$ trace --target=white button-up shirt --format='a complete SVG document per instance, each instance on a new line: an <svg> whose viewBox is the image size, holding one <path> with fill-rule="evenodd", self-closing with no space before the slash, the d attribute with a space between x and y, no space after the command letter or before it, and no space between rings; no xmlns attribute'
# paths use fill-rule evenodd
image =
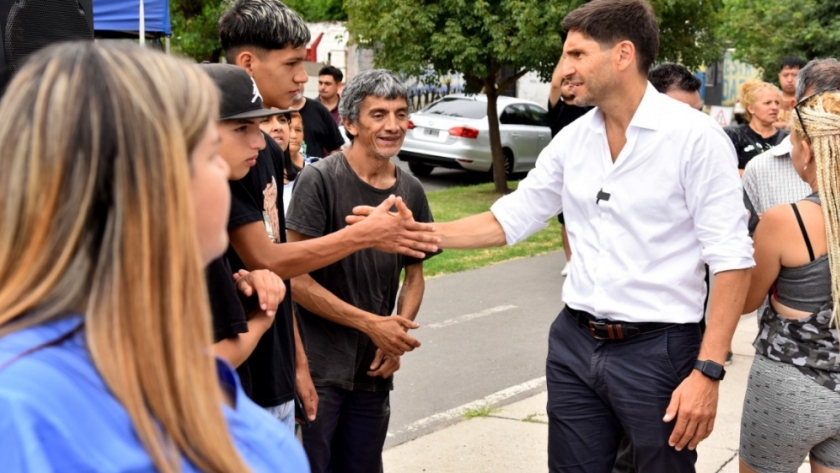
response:
<svg viewBox="0 0 840 473"><path fill-rule="evenodd" d="M734 147L719 125L706 115L660 93L650 84L626 132L626 143L614 163L611 158L603 115L597 107L561 131L541 153L535 167L515 192L498 200L490 209L505 231L507 244L519 242L546 226L546 220L563 212L573 254L569 275L563 287L563 298L568 306L608 319L630 322L688 323L701 321L706 293L704 261L713 273L753 267L752 246L747 230L747 217ZM596 202L600 190L609 194L609 199Z"/></svg>

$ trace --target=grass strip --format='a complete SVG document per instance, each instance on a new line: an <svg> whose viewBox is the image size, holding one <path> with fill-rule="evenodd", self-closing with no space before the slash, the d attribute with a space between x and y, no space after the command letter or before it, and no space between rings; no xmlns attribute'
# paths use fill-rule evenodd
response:
<svg viewBox="0 0 840 473"><path fill-rule="evenodd" d="M525 241L513 246L473 250L447 250L424 263L424 273L426 277L471 270L513 259L537 255L556 250L562 249L560 226L556 219L550 219L548 227L530 237ZM494 191L492 182L471 186L457 187L426 193L435 220L440 222L451 221L486 211L501 196ZM508 183L512 190L516 188L518 181L513 181Z"/></svg>

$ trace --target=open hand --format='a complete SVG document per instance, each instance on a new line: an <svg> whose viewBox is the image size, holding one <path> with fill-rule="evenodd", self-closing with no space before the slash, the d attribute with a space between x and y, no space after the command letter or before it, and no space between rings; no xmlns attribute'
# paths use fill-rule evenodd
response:
<svg viewBox="0 0 840 473"><path fill-rule="evenodd" d="M416 222L411 211L405 204L401 197L396 197L392 195L376 207L364 206L358 206L353 209L354 215L346 217L346 222L350 225L356 224L370 226L370 237L374 243L372 247L377 250L388 253L397 253L416 258L423 258L427 252L436 252L441 239L433 235L434 229L434 224ZM391 207L396 207L396 212L390 212Z"/></svg>

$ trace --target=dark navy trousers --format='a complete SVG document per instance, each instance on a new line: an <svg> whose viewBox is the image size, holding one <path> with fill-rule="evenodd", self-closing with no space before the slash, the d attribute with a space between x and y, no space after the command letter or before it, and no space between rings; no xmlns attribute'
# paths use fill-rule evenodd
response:
<svg viewBox="0 0 840 473"><path fill-rule="evenodd" d="M317 417L310 427L302 427L303 445L309 460L312 473L381 473L383 469L382 464L382 452L387 433L390 415L389 391L374 392L345 390L338 387L316 386L319 398Z"/></svg>
<svg viewBox="0 0 840 473"><path fill-rule="evenodd" d="M698 324L681 325L622 341L597 340L564 309L551 326L546 371L548 394L549 439L548 447L550 473L612 473L621 436L626 433L632 441L636 470L640 473L690 473L695 471L696 452L685 448L679 453L667 443L676 421L666 423L662 421L674 390L691 372L698 355L702 336Z"/></svg>

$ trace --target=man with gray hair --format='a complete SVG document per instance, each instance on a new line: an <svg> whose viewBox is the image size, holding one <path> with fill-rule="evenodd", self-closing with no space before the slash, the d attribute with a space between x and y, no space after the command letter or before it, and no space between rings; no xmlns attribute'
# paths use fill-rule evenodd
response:
<svg viewBox="0 0 840 473"><path fill-rule="evenodd" d="M810 186L801 179L794 168L790 153L791 149L790 137L786 137L780 144L756 157L747 165L743 178L744 189L758 216L762 214L775 205L791 203L802 199L812 192ZM794 99L790 106L810 95L828 90L840 88L840 62L833 58L812 60L799 71ZM751 220L751 233L759 219ZM796 119L792 113L791 119Z"/></svg>
<svg viewBox="0 0 840 473"><path fill-rule="evenodd" d="M413 321L419 310L424 291L423 262L431 253L420 259L364 249L326 267L293 279L294 293L306 339L305 347L311 374L320 401L318 417L309 428L303 429L303 442L313 472L377 472L382 470L382 453L390 416L389 393L393 388L393 373L400 367L400 358L383 351L370 336L375 321L390 317L396 305L396 315ZM398 153L408 128L407 89L391 71L370 69L354 77L345 88L340 107L340 113L351 142L348 148L304 168L298 178L286 218L289 241L303 241L338 232L347 227L345 219L356 206L377 204L391 194L402 200L418 222L432 222L432 215L420 181L393 164L391 158ZM403 269L406 275L401 288L399 280Z"/></svg>
<svg viewBox="0 0 840 473"><path fill-rule="evenodd" d="M318 408L318 396L310 377L300 332L292 310L290 279L338 261L356 251L374 248L379 251L421 257L428 251L436 250L434 238L425 234L430 228L414 221L402 202L385 195L381 196L378 222L370 221L367 229L346 228L321 238L295 243L287 242L282 187L285 154L273 140L264 136L254 142L252 168L244 178L230 183L232 202L228 228L231 247L227 254L233 270L269 269L287 282L286 296L270 329L262 336L253 353L240 368L242 379L252 379L252 387L246 391L255 402L293 429L295 420L295 395L300 399L307 420L315 420ZM219 20L220 39L229 62L244 68L255 81L254 100L261 96L265 107L288 109L307 77L303 65L310 34L302 18L278 0L235 0ZM401 317L389 317L370 322L368 332L385 353L397 357L421 344L406 332L416 327L416 323ZM388 211L394 204L400 211L395 216Z"/></svg>

